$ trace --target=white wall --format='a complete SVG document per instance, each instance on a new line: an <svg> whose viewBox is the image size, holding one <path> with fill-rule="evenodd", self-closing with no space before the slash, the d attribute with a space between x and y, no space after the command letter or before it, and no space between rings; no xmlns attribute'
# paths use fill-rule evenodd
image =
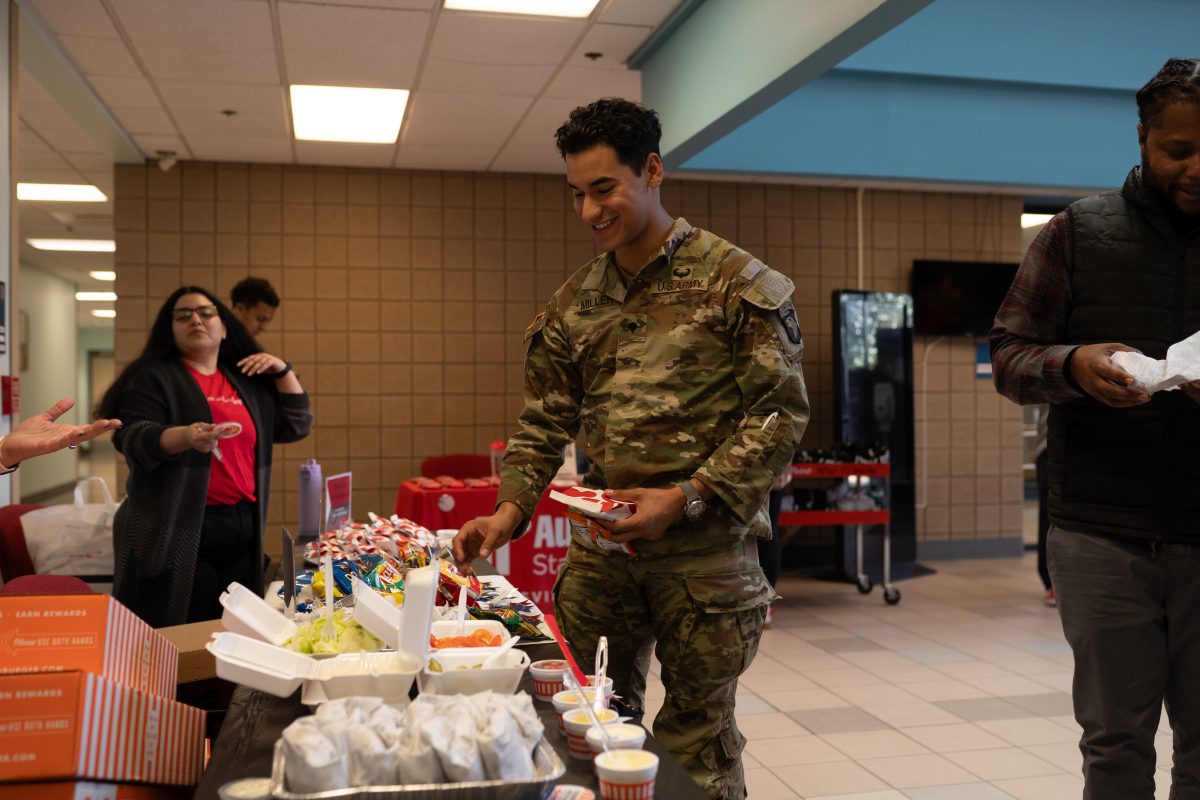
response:
<svg viewBox="0 0 1200 800"><path fill-rule="evenodd" d="M114 348L114 327L78 327L78 363L76 391L76 406L73 412L77 424L84 424L91 421L92 408L88 399L90 395L88 361L89 351L105 351L112 352Z"/></svg>
<svg viewBox="0 0 1200 800"><path fill-rule="evenodd" d="M45 271L22 264L20 270L21 285L18 307L28 315L28 368L20 372L22 417L27 417L45 410L64 397L78 398L78 338L76 316L75 285ZM21 466L21 495L25 497L76 481L77 455L75 451L65 450L29 461ZM14 324L18 322L18 314L12 313Z"/></svg>

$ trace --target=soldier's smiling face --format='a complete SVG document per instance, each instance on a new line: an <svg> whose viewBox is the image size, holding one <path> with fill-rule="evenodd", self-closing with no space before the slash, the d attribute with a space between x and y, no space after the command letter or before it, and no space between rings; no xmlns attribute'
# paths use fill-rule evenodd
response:
<svg viewBox="0 0 1200 800"><path fill-rule="evenodd" d="M591 231L595 245L602 251L616 252L620 258L620 250L631 247L638 249L643 238L655 236L651 224L655 211L661 206L657 190L662 181L663 169L661 160L657 154L649 154L640 175L620 160L615 150L610 145L600 144L587 150L565 156L567 182L573 194L575 211Z"/></svg>

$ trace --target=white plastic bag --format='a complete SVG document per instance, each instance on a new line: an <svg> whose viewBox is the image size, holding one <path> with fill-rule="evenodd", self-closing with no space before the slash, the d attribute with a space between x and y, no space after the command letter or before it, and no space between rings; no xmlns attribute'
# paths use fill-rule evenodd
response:
<svg viewBox="0 0 1200 800"><path fill-rule="evenodd" d="M83 576L107 576L113 574L114 562L112 533L114 516L118 506L113 500L106 483L101 477L92 477L80 482L74 490L74 504L50 506L27 513L20 518L27 546L35 571L41 574L63 574ZM106 501L102 503L84 503L84 486L93 481L99 481Z"/></svg>

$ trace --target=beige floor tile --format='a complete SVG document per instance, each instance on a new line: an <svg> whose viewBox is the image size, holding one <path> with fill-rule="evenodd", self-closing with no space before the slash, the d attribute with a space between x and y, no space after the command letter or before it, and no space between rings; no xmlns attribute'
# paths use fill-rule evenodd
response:
<svg viewBox="0 0 1200 800"><path fill-rule="evenodd" d="M1082 755L1076 742L1059 742L1025 747L1026 751L1057 766L1061 771L1075 775L1082 775Z"/></svg>
<svg viewBox="0 0 1200 800"><path fill-rule="evenodd" d="M949 724L961 722L960 718L931 703L920 702L863 706L865 710L894 727L900 728L924 725Z"/></svg>
<svg viewBox="0 0 1200 800"><path fill-rule="evenodd" d="M749 740L746 751L755 758L757 762L768 768L775 769L781 767L847 760L847 755L816 735L805 735Z"/></svg>
<svg viewBox="0 0 1200 800"><path fill-rule="evenodd" d="M782 713L760 714L738 717L738 726L744 736L750 740L796 736L801 736L809 733L801 725Z"/></svg>
<svg viewBox="0 0 1200 800"><path fill-rule="evenodd" d="M985 780L992 781L1008 779L1060 774L1063 770L1023 749L1011 747L997 749L950 753L945 754L946 758Z"/></svg>
<svg viewBox="0 0 1200 800"><path fill-rule="evenodd" d="M758 693L761 697L776 708L783 712L824 708L848 707L849 703L831 692L821 689L808 689L804 690L776 691L766 691Z"/></svg>
<svg viewBox="0 0 1200 800"><path fill-rule="evenodd" d="M893 787L903 789L907 788L971 782L975 780L975 776L941 756L933 754L871 759L864 759L859 763Z"/></svg>
<svg viewBox="0 0 1200 800"><path fill-rule="evenodd" d="M902 732L935 753L947 753L1005 747L1007 742L971 723L950 724L902 728Z"/></svg>
<svg viewBox="0 0 1200 800"><path fill-rule="evenodd" d="M863 767L850 761L843 761L823 764L819 770L808 766L796 766L777 768L774 773L788 786L804 798L841 795L886 790L890 788L884 781Z"/></svg>
<svg viewBox="0 0 1200 800"><path fill-rule="evenodd" d="M976 723L982 728L998 736L1013 745L1024 746L1078 741L1078 735L1048 720L1039 718L1019 718L1013 719L984 721Z"/></svg>
<svg viewBox="0 0 1200 800"><path fill-rule="evenodd" d="M850 686L833 689L834 693L856 706L865 707L873 705L885 705L921 702L921 699L902 688L891 684L880 684L868 686Z"/></svg>
<svg viewBox="0 0 1200 800"><path fill-rule="evenodd" d="M924 746L898 731L890 730L869 731L825 734L820 737L835 748L851 758L860 761L864 759L925 754L929 752Z"/></svg>
<svg viewBox="0 0 1200 800"><path fill-rule="evenodd" d="M938 701L972 699L988 697L987 693L975 687L963 682L946 678L941 680L925 683L915 683L905 684L904 689L920 699L931 702Z"/></svg>
<svg viewBox="0 0 1200 800"><path fill-rule="evenodd" d="M802 675L789 668L785 671L750 674L743 675L739 680L739 687L743 687L760 694L764 692L814 689L821 688L811 680L810 676Z"/></svg>
<svg viewBox="0 0 1200 800"><path fill-rule="evenodd" d="M894 790L883 790L885 791L833 795L809 798L809 800L910 800L903 794Z"/></svg>
<svg viewBox="0 0 1200 800"><path fill-rule="evenodd" d="M1014 675L1005 676L964 679L964 682L993 696L1001 697L1019 695L1030 695L1047 692L1044 685L1029 679Z"/></svg>
<svg viewBox="0 0 1200 800"><path fill-rule="evenodd" d="M1069 775L1056 775L1014 779L994 782L995 786L1011 795L1018 800L1063 800L1080 797L1083 787L1082 778Z"/></svg>
<svg viewBox="0 0 1200 800"><path fill-rule="evenodd" d="M828 689L835 689L848 687L880 685L887 682L878 676L861 669L847 666L843 668L830 670L816 670L806 671L805 677L822 687Z"/></svg>
<svg viewBox="0 0 1200 800"><path fill-rule="evenodd" d="M799 800L799 796L794 792L770 770L763 768L749 768L744 771L748 796L756 800Z"/></svg>

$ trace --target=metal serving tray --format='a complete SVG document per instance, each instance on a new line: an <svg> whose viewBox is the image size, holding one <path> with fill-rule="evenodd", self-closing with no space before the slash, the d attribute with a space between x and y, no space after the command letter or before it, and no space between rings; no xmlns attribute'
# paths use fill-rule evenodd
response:
<svg viewBox="0 0 1200 800"><path fill-rule="evenodd" d="M508 782L497 780L458 783L369 786L302 794L290 792L285 785L285 769L282 739L275 744L271 784L271 796L277 800L539 800L548 786L562 777L566 770L565 764L544 738L535 746L534 755L535 776L528 781Z"/></svg>

